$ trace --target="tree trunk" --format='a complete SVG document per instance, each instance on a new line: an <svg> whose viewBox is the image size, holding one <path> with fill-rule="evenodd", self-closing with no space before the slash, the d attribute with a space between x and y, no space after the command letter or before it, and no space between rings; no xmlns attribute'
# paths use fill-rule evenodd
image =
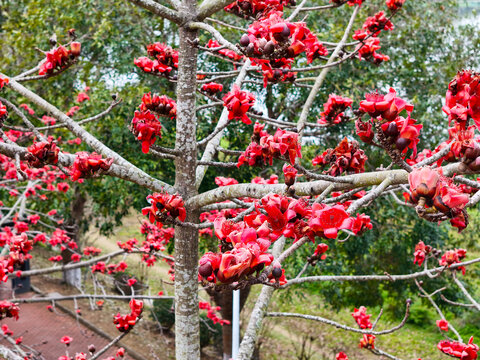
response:
<svg viewBox="0 0 480 360"><path fill-rule="evenodd" d="M232 322L233 316L233 291L229 290L215 291L217 290L210 288L205 289L213 299L216 305L221 307L221 314L223 319L228 320ZM232 355L232 323L230 325L226 324L222 326L223 350L223 359L227 360L231 359ZM245 304L247 299L250 292L251 287L248 286L244 289L240 290L240 311L242 310Z"/></svg>
<svg viewBox="0 0 480 360"><path fill-rule="evenodd" d="M176 171L175 187L186 202L189 198L197 194L195 183L195 174L197 157L196 134L196 90L197 48L193 45L198 33L181 26L179 33L179 57L177 91L176 149L179 153L175 161ZM198 292L198 230L190 227L175 226L175 334L176 360L191 360L200 359ZM186 21L196 14L196 0L183 0L179 10ZM187 208L187 222L198 223L198 214L191 209Z"/></svg>

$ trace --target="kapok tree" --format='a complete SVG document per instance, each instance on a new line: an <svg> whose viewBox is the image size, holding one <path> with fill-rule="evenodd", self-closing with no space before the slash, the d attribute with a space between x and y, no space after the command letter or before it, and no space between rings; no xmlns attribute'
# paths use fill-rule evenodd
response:
<svg viewBox="0 0 480 360"><path fill-rule="evenodd" d="M307 1L218 1L168 0L168 7L152 0L129 0L174 24L178 29L178 49L163 43L147 44L147 56L137 56L133 63L145 72L176 85L176 100L161 94L145 93L137 110L132 109L131 130L143 154L171 160L175 163L175 184L169 184L151 174L147 174L100 141L85 125L100 119L120 103L116 98L106 111L81 120L75 119L76 107L63 111L21 84L66 74L81 55L81 44L70 30L71 41L64 47L52 39L52 47L36 67L18 74L0 74L2 135L0 146L4 175L2 185L10 196L2 207L3 217L2 245L1 274L3 279L88 267L93 275L123 271L126 263L107 263L119 255L141 253L146 264L153 265L158 257L170 262L174 269L176 354L178 359L199 359L198 283L222 292L254 285L262 286L242 341L237 359L251 358L264 316L293 316L318 321L362 334L361 347L393 359L398 358L378 349L375 336L392 333L404 326L411 302L407 300L405 319L394 328L378 331L363 306L352 313L359 329L322 318L303 314L266 312L274 291L307 282L326 281L389 281L450 276L473 310L480 310L480 306L456 275L480 259L465 261L466 249L442 251L421 242L411 253L423 270L409 274L315 276L286 279L282 262L309 241L319 244L307 263L311 266L325 258L329 241L350 241L374 226L361 209L382 196L390 196L402 205L413 207L421 221L447 222L462 231L468 224L467 208L475 206L480 199L478 182L465 176L480 171L480 151L476 134L480 124L480 74L462 69L448 86L444 112L448 115L449 138L434 149L417 150L422 127L414 118L414 105L398 96L394 89L368 94L357 104L343 96L330 94L321 113L310 114L327 74L337 66L355 58L378 65L390 59L379 52L381 33L393 29L392 19L401 9L405 0L386 0L384 10L370 15L361 26L356 20L365 8L360 0L335 0L326 5L307 7ZM142 211L149 221L141 230L147 235L143 244L134 239L120 244L117 252L98 256L98 249L86 247L81 255L66 231L56 227L55 212L34 211L37 200L47 197L44 191L66 190L66 179L80 182L94 176L113 176L152 190ZM365 170L367 156L353 136L339 140L337 147L324 150L308 165L301 150L313 133L328 132L334 125L355 119L356 136L365 144L376 146L390 156L391 163L379 169ZM310 92L297 119L272 118L259 113L261 89L288 82L293 96L297 87L306 87ZM283 182L276 176L241 184L233 178L217 177L218 188L198 193L208 167L232 168L273 166L273 162L283 164ZM341 37L335 42L323 41L298 17L343 6L350 17ZM477 358L478 345L463 340L436 305L433 294L428 294L418 281L418 287L439 313L439 329L452 331L457 341L448 338L437 345L443 353L466 360ZM16 269L29 257L33 244L46 241L55 250L69 250L71 264L21 272ZM114 315L114 323L121 333L115 341L126 335L142 316L142 295L130 295L130 313ZM199 234L214 233L219 243L218 251L198 255ZM252 133L251 142L239 150L221 147L237 135L231 128L236 126L239 134ZM209 17L222 9L248 22L248 28L236 26ZM175 122L175 146L160 146L165 122ZM223 59L232 69L225 71L202 67L205 55ZM22 316L18 304L6 299L2 304L2 317ZM75 145L77 137L90 150L69 154L67 144ZM198 127L203 118L212 129L208 135L198 140ZM201 114L216 107L224 107L218 120ZM174 258L161 253L174 235ZM211 23L229 29L233 41L228 41ZM83 294L69 298L110 298L104 294ZM78 94L78 104L88 99L87 91ZM201 34L212 38L204 45L200 40ZM217 316L204 302L200 307L209 309L209 317ZM97 359L106 349L90 355L90 359ZM244 90L249 83L256 85L256 90ZM427 266L438 257L440 266ZM45 115L38 118L30 105ZM339 353L336 359L347 359L347 354ZM60 130L71 135L51 135ZM64 260L58 254L51 261ZM399 199L398 193L405 195L405 202ZM84 352L74 358L86 359ZM319 121L309 121L312 115Z"/></svg>

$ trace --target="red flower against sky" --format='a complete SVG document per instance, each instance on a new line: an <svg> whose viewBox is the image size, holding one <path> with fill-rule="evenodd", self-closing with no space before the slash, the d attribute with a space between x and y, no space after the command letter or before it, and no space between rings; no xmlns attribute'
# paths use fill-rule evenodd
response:
<svg viewBox="0 0 480 360"><path fill-rule="evenodd" d="M183 200L180 196L176 194L172 195L165 193L154 193L147 196L147 201L152 205L142 209L142 215L148 215L150 223L157 221L157 225L161 225L161 222L169 218L174 219L178 218L180 221L184 221L186 217L186 212Z"/></svg>
<svg viewBox="0 0 480 360"><path fill-rule="evenodd" d="M157 138L161 138L161 131L162 127L161 124L153 113L148 110L146 111L135 111L134 117L131 124L132 128L132 131L138 140L142 142L142 153L149 153L150 146L154 144Z"/></svg>
<svg viewBox="0 0 480 360"><path fill-rule="evenodd" d="M254 95L246 91L242 91L237 85L233 85L232 90L223 97L224 105L229 112L228 117L229 120L240 120L248 125L252 123L246 114L251 108L255 104L255 99Z"/></svg>
<svg viewBox="0 0 480 360"><path fill-rule="evenodd" d="M150 92L143 95L142 102L139 109L143 112L147 112L149 110L155 113L160 116L168 117L172 119L176 119L177 107L176 102L172 99L164 95L160 96L156 94L152 96Z"/></svg>
<svg viewBox="0 0 480 360"><path fill-rule="evenodd" d="M476 360L478 355L477 355L479 350L479 346L473 343L473 335L467 344L465 344L458 342L446 340L440 341L437 346L439 350L448 355L458 358L462 360Z"/></svg>
<svg viewBox="0 0 480 360"><path fill-rule="evenodd" d="M344 112L347 108L352 106L353 100L349 98L345 98L334 94L330 94L328 100L324 105L324 111L320 113L320 117L317 123L327 125L332 125L340 123L344 114Z"/></svg>
<svg viewBox="0 0 480 360"><path fill-rule="evenodd" d="M311 161L314 166L318 165L324 167L330 165L330 167L323 172L335 177L345 172L352 172L357 173L364 172L364 167L367 157L364 153L364 151L359 148L358 142L354 140L350 142L347 138L344 138L335 149L328 149L320 155L316 157Z"/></svg>
<svg viewBox="0 0 480 360"><path fill-rule="evenodd" d="M86 152L76 152L76 157L71 169L71 177L72 181L76 181L81 178L86 178L94 176L99 170L107 171L113 163L113 159L108 158L104 160L101 155L97 154L94 152L90 154Z"/></svg>
<svg viewBox="0 0 480 360"><path fill-rule="evenodd" d="M27 150L29 153L26 158L30 166L41 168L46 164L58 164L58 155L60 150L57 146L54 141L45 141L43 142L36 142L27 148Z"/></svg>

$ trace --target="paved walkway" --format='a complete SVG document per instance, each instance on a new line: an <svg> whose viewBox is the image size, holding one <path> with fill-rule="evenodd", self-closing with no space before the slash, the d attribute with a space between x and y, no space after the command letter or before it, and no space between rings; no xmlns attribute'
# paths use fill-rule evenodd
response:
<svg viewBox="0 0 480 360"><path fill-rule="evenodd" d="M65 355L65 351L68 350L70 356L74 357L77 352L83 352L88 354L88 346L93 343L98 351L110 341L100 336L79 323L69 315L57 309L52 313L45 307L49 304L43 303L20 304L20 316L18 321L8 318L1 321L0 325L7 324L10 329L14 332L13 337L15 339L23 335L23 344L27 345L36 350L40 355L34 359L51 360L56 360L61 356ZM115 355L118 348L113 347L99 358L103 359ZM72 337L73 340L68 348L59 340L66 335ZM12 346L3 336L0 340L0 344L11 348ZM10 297L4 288L0 293L0 298L4 299ZM20 297L32 297L37 294L30 292L17 296ZM30 351L24 347L21 347L26 352Z"/></svg>

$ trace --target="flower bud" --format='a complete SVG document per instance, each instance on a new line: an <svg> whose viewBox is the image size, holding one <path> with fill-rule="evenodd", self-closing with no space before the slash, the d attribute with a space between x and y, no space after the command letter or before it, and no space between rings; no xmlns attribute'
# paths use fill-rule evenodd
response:
<svg viewBox="0 0 480 360"><path fill-rule="evenodd" d="M80 55L81 51L81 43L79 42L72 42L70 45L71 53L76 57Z"/></svg>

